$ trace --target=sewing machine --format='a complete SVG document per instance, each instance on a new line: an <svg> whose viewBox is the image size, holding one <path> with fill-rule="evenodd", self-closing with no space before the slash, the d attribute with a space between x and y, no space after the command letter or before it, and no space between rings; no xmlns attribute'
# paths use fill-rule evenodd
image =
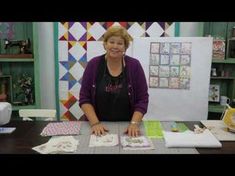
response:
<svg viewBox="0 0 235 176"><path fill-rule="evenodd" d="M5 50L9 49L7 48L15 47L15 46L19 47L19 54L31 54L30 47L30 39L24 40L12 40L4 39Z"/></svg>

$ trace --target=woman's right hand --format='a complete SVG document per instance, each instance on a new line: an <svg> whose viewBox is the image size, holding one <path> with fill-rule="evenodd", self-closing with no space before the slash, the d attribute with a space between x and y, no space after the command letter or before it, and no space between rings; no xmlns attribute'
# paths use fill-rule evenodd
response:
<svg viewBox="0 0 235 176"><path fill-rule="evenodd" d="M92 133L96 135L97 136L105 135L107 131L108 132L109 131L107 127L106 127L102 124L101 123L97 123L97 124L91 126Z"/></svg>

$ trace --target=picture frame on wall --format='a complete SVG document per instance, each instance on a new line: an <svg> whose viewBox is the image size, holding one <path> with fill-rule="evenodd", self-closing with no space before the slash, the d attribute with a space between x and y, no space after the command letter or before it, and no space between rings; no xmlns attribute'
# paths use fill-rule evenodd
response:
<svg viewBox="0 0 235 176"><path fill-rule="evenodd" d="M0 102L7 102L11 103L12 101L12 77L9 75L1 75L0 78Z"/></svg>
<svg viewBox="0 0 235 176"><path fill-rule="evenodd" d="M209 102L219 102L220 100L220 85L212 84L209 86Z"/></svg>
<svg viewBox="0 0 235 176"><path fill-rule="evenodd" d="M225 58L225 40L219 39L214 39L213 42L213 59L219 59L224 60Z"/></svg>

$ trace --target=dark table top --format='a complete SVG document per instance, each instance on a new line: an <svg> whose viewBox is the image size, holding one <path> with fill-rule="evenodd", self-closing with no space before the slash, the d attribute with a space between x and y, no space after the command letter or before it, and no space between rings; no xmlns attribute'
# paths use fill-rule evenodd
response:
<svg viewBox="0 0 235 176"><path fill-rule="evenodd" d="M44 143L45 143L51 138L49 137L44 137L40 136L40 134L43 129L48 123L48 121L11 121L11 122L3 126L12 127L16 127L16 129L13 133L9 134L0 134L0 154L31 154L38 153L35 151L31 148ZM235 154L235 140L234 142L229 141L229 142L222 141L222 148L196 148L197 151L201 154ZM199 122L194 122L190 121L188 122L184 122L188 128L193 129L193 125L196 124L203 125Z"/></svg>

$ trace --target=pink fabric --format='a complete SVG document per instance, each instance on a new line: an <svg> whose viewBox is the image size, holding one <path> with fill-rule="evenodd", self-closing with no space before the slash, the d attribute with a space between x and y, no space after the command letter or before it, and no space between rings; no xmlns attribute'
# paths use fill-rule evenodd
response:
<svg viewBox="0 0 235 176"><path fill-rule="evenodd" d="M77 121L65 121L61 122L52 122L48 124L47 125L43 130L41 133L42 136L48 136L65 135L78 135L80 131L80 128L81 122Z"/></svg>

